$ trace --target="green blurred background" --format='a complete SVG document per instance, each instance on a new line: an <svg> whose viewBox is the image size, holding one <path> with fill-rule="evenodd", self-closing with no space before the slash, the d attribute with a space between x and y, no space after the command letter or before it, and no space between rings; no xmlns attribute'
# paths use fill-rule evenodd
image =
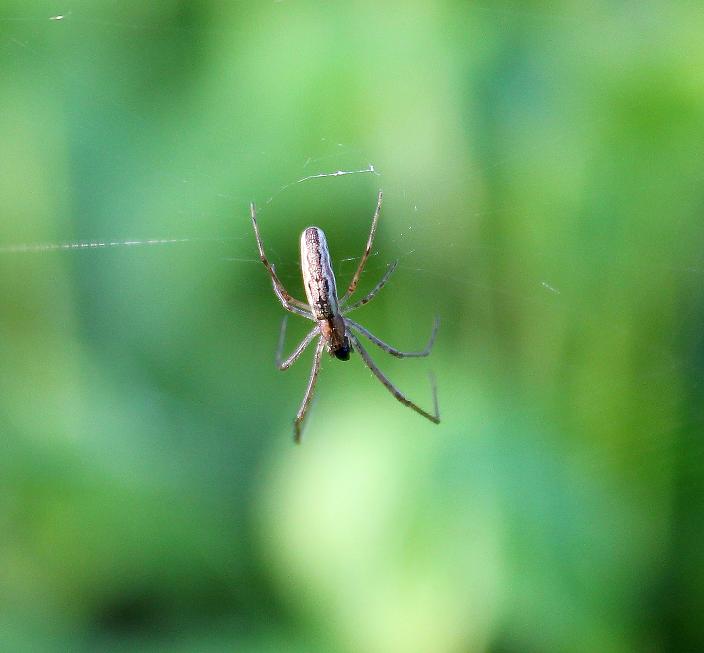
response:
<svg viewBox="0 0 704 653"><path fill-rule="evenodd" d="M704 651L704 291L704 9L700 2L412 2L20 1L1 0L0 22L0 649L4 651L217 651L329 653L468 653ZM326 230L341 285L352 274L366 237L378 187L386 197L375 248L361 287L369 290L396 257L401 265L388 287L354 318L402 349L421 348L437 313L443 324L431 358L399 361L369 350L396 383L423 407L432 405L427 372L436 374L443 422L437 428L395 401L355 357L345 365L326 357L302 447L293 446L291 423L309 373L312 351L284 375L273 366L282 310L257 259L247 204L256 200L264 239L286 285L302 297L297 247L300 229L314 223ZM80 248L76 244L151 240L182 242ZM287 348L306 332L303 320L291 319ZM322 172L366 170L371 163L378 171L320 178Z"/></svg>

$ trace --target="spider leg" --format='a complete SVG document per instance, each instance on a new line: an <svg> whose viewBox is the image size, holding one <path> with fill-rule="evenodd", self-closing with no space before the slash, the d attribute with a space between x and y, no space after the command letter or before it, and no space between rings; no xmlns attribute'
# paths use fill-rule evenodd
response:
<svg viewBox="0 0 704 653"><path fill-rule="evenodd" d="M299 307L291 303L290 302L291 297L287 298L282 293L283 287L279 287L275 282L272 282L274 291L284 308L290 312L296 314L313 321L315 320L308 306L302 302L299 303L306 308L304 309ZM271 268L275 275L275 266L271 264ZM294 299L293 301L299 301Z"/></svg>
<svg viewBox="0 0 704 653"><path fill-rule="evenodd" d="M392 355L399 358L424 357L429 355L435 340L439 325L439 317L435 318L430 338L426 346L422 351L412 352L403 352L389 345L377 337L368 330L356 322L346 317L343 317L345 324L363 335L383 350Z"/></svg>
<svg viewBox="0 0 704 653"><path fill-rule="evenodd" d="M294 440L297 444L301 442L302 425L311 402L319 372L322 352L326 341L321 337L316 347L314 355L313 363L306 391L303 399L294 421Z"/></svg>
<svg viewBox="0 0 704 653"><path fill-rule="evenodd" d="M383 198L383 194L381 189L378 194L377 206L373 218L370 232L363 256L347 290L341 300L341 302L346 301L355 291L367 260L371 251L379 217Z"/></svg>
<svg viewBox="0 0 704 653"><path fill-rule="evenodd" d="M287 370L301 355L316 335L320 333L318 326L314 327L299 344L291 355L287 359L282 361L281 356L284 344L287 321L288 316L285 315L282 322L279 341L276 356L276 364L279 369L283 371Z"/></svg>
<svg viewBox="0 0 704 653"><path fill-rule="evenodd" d="M250 203L250 213L258 248L260 259L270 274L274 288L276 294L285 309L308 318L309 309L308 305L301 301L296 299L289 294L277 276L274 266L269 262L265 253L256 218L256 209L254 203Z"/></svg>
<svg viewBox="0 0 704 653"><path fill-rule="evenodd" d="M344 308L344 313L348 313L362 306L371 301L374 297L386 284L395 270L398 264L398 259L391 263L381 280L377 284L366 296L360 299L353 304Z"/></svg>
<svg viewBox="0 0 704 653"><path fill-rule="evenodd" d="M364 362L369 369L399 402L412 409L432 422L436 424L440 424L440 417L437 399L437 390L434 382L431 378L434 406L434 414L429 413L410 400L399 390L394 385L381 371L372 360L357 338L354 334L349 334L348 336L355 350L359 352Z"/></svg>

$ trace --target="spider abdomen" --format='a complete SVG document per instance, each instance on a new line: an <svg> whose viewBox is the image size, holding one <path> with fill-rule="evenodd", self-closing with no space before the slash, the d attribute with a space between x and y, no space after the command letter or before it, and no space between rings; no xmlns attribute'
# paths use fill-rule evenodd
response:
<svg viewBox="0 0 704 653"><path fill-rule="evenodd" d="M317 321L329 321L340 315L335 279L331 264L325 233L319 227L307 227L301 235L301 265L306 296L312 313Z"/></svg>
<svg viewBox="0 0 704 653"><path fill-rule="evenodd" d="M349 360L350 347L345 332L345 326L340 311L335 280L326 239L324 232L319 227L307 227L301 235L301 265L305 291L312 314L318 323L322 337L327 343L329 352L340 360Z"/></svg>

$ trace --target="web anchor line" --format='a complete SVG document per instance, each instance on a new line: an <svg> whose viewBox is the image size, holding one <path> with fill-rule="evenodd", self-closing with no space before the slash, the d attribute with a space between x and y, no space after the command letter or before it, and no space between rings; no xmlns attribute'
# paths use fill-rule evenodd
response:
<svg viewBox="0 0 704 653"><path fill-rule="evenodd" d="M52 251L75 250L103 249L127 246L149 246L173 244L196 242L222 241L224 238L178 238L174 239L160 238L159 239L94 241L82 241L55 243L30 243L0 246L0 253L38 253Z"/></svg>
<svg viewBox="0 0 704 653"><path fill-rule="evenodd" d="M370 163L367 168L356 170L338 170L331 172L323 172L306 176L302 178L284 185L279 188L275 193L266 200L265 204L270 204L278 195L292 186L316 179L334 177L338 177L357 174L372 174L376 176L381 176L372 163Z"/></svg>

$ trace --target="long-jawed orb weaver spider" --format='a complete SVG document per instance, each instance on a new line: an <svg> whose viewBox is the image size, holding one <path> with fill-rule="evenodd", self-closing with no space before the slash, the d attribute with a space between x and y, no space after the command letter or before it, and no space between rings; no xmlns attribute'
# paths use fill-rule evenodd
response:
<svg viewBox="0 0 704 653"><path fill-rule="evenodd" d="M434 414L429 413L407 398L378 368L353 332L357 332L388 353L399 358L424 357L429 355L439 327L439 321L436 316L428 343L422 351L412 352L403 352L385 343L359 324L347 317L348 313L368 303L385 285L396 268L398 260L394 261L374 288L364 297L351 304L349 300L355 291L371 250L381 209L383 194L379 191L369 237L358 267L344 295L339 300L325 235L321 228L312 226L305 229L301 236L301 263L304 286L308 303L296 299L289 294L276 274L275 267L267 259L257 223L255 205L251 202L250 210L260 258L271 277L274 291L284 308L288 311L316 322L316 326L308 333L288 358L281 360L287 321L285 316L282 323L276 358L276 363L280 370L286 370L297 360L312 341L318 336L311 372L304 397L294 421L294 441L300 443L303 422L311 402L319 372L322 352L326 345L330 355L344 361L349 360L350 352L357 351L365 364L398 401L438 425L440 421L435 383L432 383Z"/></svg>

